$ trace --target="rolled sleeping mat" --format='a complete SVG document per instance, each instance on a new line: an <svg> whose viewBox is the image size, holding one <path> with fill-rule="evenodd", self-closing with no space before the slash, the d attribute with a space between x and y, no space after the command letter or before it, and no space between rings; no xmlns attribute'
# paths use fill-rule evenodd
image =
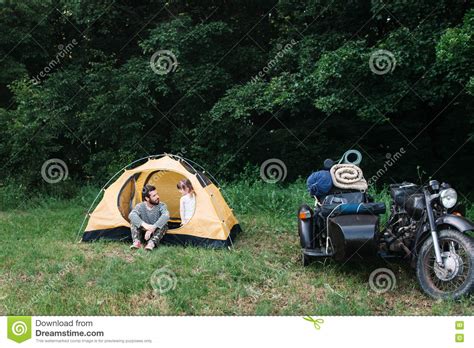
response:
<svg viewBox="0 0 474 348"><path fill-rule="evenodd" d="M350 149L344 153L339 162L339 163L352 164L357 166L361 163L362 159L362 155L360 151L354 149Z"/></svg>
<svg viewBox="0 0 474 348"><path fill-rule="evenodd" d="M342 189L347 189L365 191L367 190L368 186L367 182L364 177L362 171L358 166L351 164L336 164L331 168L330 173L332 178L332 182L334 186Z"/></svg>

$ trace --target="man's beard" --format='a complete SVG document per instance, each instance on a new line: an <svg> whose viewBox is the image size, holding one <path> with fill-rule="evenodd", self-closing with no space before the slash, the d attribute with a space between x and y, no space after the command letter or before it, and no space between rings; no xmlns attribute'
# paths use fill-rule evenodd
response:
<svg viewBox="0 0 474 348"><path fill-rule="evenodd" d="M159 200L155 201L150 200L150 203L153 205L157 205L161 202Z"/></svg>

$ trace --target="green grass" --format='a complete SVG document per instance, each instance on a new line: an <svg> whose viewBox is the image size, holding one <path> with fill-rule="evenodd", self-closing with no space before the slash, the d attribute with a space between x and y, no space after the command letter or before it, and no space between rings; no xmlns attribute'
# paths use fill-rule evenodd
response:
<svg viewBox="0 0 474 348"><path fill-rule="evenodd" d="M237 240L233 250L211 250L202 248L161 246L151 253L130 250L127 244L112 242L76 243L77 232L85 213L97 190L86 186L74 199L65 200L50 198L35 199L13 209L0 211L0 241L2 246L0 254L0 315L278 315L473 315L473 296L457 301L432 301L421 292L412 269L402 262L388 264L382 260L365 260L343 264L317 262L306 268L301 266L295 214L299 204L310 200L301 181L284 188L270 184L242 181L222 187L244 230ZM379 267L388 267L396 273L397 289L379 295L371 290L368 284L370 272ZM154 291L150 280L156 269L165 269L175 275L175 288L163 294ZM388 199L386 191L378 194L380 199Z"/></svg>

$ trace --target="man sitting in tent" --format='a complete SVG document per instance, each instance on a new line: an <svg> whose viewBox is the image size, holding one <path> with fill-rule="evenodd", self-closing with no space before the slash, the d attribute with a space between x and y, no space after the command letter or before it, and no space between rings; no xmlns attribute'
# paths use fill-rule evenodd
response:
<svg viewBox="0 0 474 348"><path fill-rule="evenodd" d="M155 187L151 185L145 185L142 192L142 202L136 205L129 215L129 219L131 224L131 231L133 242L131 249L137 249L141 248L143 239L147 242L145 249L150 251L154 249L159 243L168 229L167 224L169 217L169 213L166 204L161 202Z"/></svg>

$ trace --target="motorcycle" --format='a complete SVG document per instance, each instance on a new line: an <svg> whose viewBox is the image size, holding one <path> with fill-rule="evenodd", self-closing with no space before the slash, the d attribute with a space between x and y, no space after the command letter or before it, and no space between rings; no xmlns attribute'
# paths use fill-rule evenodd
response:
<svg viewBox="0 0 474 348"><path fill-rule="evenodd" d="M380 216L386 212L386 203L377 203L365 192L346 190L334 190L321 199L317 199L314 210L306 203L298 209L298 231L300 239L303 266L307 266L312 261L318 258L332 258L338 261L348 260L357 255L361 256L376 255L385 258L397 257L407 260L416 270L416 275L421 288L426 294L436 299L456 299L473 292L474 286L474 224L463 216L462 209L457 203L457 192L448 184L432 180L426 185L422 186L407 182L390 185L391 203L389 218L384 228L380 229Z"/></svg>

